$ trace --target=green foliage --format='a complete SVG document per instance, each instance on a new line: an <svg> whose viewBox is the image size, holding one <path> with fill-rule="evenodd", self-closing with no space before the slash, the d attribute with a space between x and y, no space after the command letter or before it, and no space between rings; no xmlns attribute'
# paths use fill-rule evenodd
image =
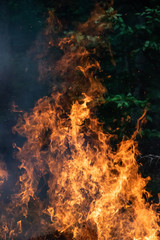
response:
<svg viewBox="0 0 160 240"><path fill-rule="evenodd" d="M113 102L117 104L117 108L119 108L123 107L128 108L132 106L132 105L136 105L138 107L144 108L146 106L147 102L147 100L139 100L137 99L129 93L129 94L126 95L126 96L123 94L119 95L115 95L112 97L109 96L106 100L108 102L106 103Z"/></svg>
<svg viewBox="0 0 160 240"><path fill-rule="evenodd" d="M159 67L160 63L160 7L157 1L152 0L149 5L145 4L143 5L135 3L136 7L130 11L123 10L122 2L119 9L115 5L115 9L112 7L107 10L108 20L112 22L112 30L107 32L108 36L107 39L110 43L112 55L108 51L108 55L103 65L105 70L107 70L111 78L106 80L106 86L108 90L105 107L107 112L109 108L112 114L106 117L105 120L107 126L111 125L112 129L117 129L118 126L121 126L119 130L119 137L129 132L125 130L128 128L128 122L125 127L121 122L126 112L131 117L130 128L133 129L137 120L142 114L145 107L149 108L146 118L148 122L145 128L146 130L142 132L146 138L157 137L159 138L160 126L159 128L160 114L159 100L160 94ZM109 57L111 60L109 65L108 61ZM106 34L104 37L104 41L106 41ZM128 6L128 2L124 3ZM115 63L113 65L113 57Z"/></svg>
<svg viewBox="0 0 160 240"><path fill-rule="evenodd" d="M158 131L154 129L153 130L147 129L143 129L145 130L141 130L141 134L150 138L153 137L155 137L160 138L160 131Z"/></svg>

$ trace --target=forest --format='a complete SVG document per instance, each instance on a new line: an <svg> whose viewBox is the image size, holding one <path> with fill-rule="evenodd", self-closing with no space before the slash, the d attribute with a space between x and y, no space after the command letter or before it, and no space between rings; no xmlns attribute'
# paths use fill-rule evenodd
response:
<svg viewBox="0 0 160 240"><path fill-rule="evenodd" d="M160 5L158 0L133 1L121 0L58 0L0 0L0 159L0 240L44 240L64 239L87 240L160 240L159 202L160 194L160 82L159 78L160 70Z"/></svg>

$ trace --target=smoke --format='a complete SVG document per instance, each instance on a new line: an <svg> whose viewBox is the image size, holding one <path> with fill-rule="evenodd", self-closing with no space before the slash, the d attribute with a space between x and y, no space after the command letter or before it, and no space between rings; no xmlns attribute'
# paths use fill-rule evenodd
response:
<svg viewBox="0 0 160 240"><path fill-rule="evenodd" d="M7 182L5 182L5 187L0 191L3 193L0 198L8 201L14 185L17 180L18 173L17 171L18 161L14 156L15 149L11 146L15 142L20 145L23 145L24 139L12 133L12 129L17 121L19 113L13 112L13 104L17 105L20 110L29 111L34 105L37 100L48 93L48 83L42 84L37 81L39 73L37 61L34 55L30 53L30 50L33 46L37 38L37 36L41 34L42 24L43 19L39 21L38 17L41 18L41 14L39 17L38 15L40 11L40 5L26 1L16 1L18 2L1 1L0 4L0 153L3 159L3 162L7 165L8 173L9 173Z"/></svg>
<svg viewBox="0 0 160 240"><path fill-rule="evenodd" d="M8 41L6 49L10 49L4 65L11 78L7 77L3 71L2 78L6 78L6 86L11 88L6 97L4 93L4 101L7 108L3 107L5 112L2 124L2 135L3 159L6 163L0 162L0 183L4 186L7 179L7 183L10 188L11 197L2 201L1 218L1 233L2 239L12 239L16 237L26 239L30 237L47 234L56 230L69 234L68 240L72 235L76 239L140 239L144 238L157 240L158 216L152 207L148 206L144 200L143 193L146 198L151 195L144 189L149 178L143 179L138 172L138 166L135 158L138 153L135 139L126 140L121 143L115 152L111 148L110 141L112 134L104 133L102 124L97 120L95 112L97 106L104 102L103 96L106 91L102 84L102 72L99 61L100 57L98 49L106 49L106 44L100 39L103 32L110 29L111 25L107 20L106 11L98 5L86 22L78 26L75 31L63 32L63 25L55 15L53 10L49 10L48 26L33 45L26 44L22 56L19 49L13 48L14 44ZM11 134L12 125L23 111L28 113L24 113L13 129L14 133L18 133L21 137ZM11 143L13 143L16 158L11 157ZM50 80L52 83L52 92L48 94L48 89ZM22 31L20 35L16 34L17 39L25 36ZM37 83L39 71L41 83Z"/></svg>

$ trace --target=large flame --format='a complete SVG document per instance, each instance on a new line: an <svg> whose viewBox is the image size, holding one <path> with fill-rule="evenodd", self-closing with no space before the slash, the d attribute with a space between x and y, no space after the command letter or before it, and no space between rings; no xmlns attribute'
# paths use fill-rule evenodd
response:
<svg viewBox="0 0 160 240"><path fill-rule="evenodd" d="M26 138L24 145L19 150L17 156L21 163L19 167L21 171L18 193L14 194L12 206L18 225L8 224L12 230L6 232L5 239L13 239L17 236L23 236L23 239L56 230L71 233L73 239L110 240L158 240L159 220L154 206L146 202L151 195L144 189L149 179L144 179L139 172L136 157L138 155L137 144L135 140L136 134L133 134L132 138L121 142L114 152L111 147L110 140L113 136L103 131L103 126L95 116L96 107L104 101L103 95L106 91L99 78L101 71L100 63L95 59L96 54L95 45L100 43L100 35L103 29L111 26L101 20L105 17L105 11L99 7L96 12L94 11L89 20L78 28L78 32L69 34L58 42L58 46L64 51L64 56L57 62L55 73L65 80L61 92L53 92L50 97L45 97L39 100L31 113L25 113L13 129ZM91 24L94 31L90 36L83 36ZM4 172L0 169L3 179Z"/></svg>

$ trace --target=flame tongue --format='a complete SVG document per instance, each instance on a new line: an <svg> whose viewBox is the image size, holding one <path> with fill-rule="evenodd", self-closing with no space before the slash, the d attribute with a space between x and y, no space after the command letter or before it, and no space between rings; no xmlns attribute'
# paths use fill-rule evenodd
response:
<svg viewBox="0 0 160 240"><path fill-rule="evenodd" d="M109 144L110 135L104 133L101 125L96 118L92 116L90 107L93 99L85 94L80 101L76 101L71 105L70 114L66 114L65 110L60 104L62 95L58 94L54 100L54 104L51 104L49 98L42 99L34 109L32 114L26 117L24 125L17 126L18 131L26 134L28 140L23 147L20 156L23 156L23 162L21 168L27 169L21 178L22 185L21 200L26 207L25 216L30 197L36 197L36 189L41 176L47 172L49 174L48 187L48 195L49 201L48 206L44 212L50 216L51 225L60 232L71 231L75 239L132 239L136 240L143 239L157 239L158 217L153 209L144 200L143 195L150 195L144 190L148 179L143 179L138 172L138 167L135 156L137 155L136 142L132 139L126 141L122 141L117 151L113 152ZM94 228L94 238L89 230L85 226L85 237L84 234L84 224L88 224L90 228ZM42 145L46 143L45 136L48 140L46 148ZM37 175L35 173L35 168L38 168ZM47 133L43 134L45 130Z"/></svg>
<svg viewBox="0 0 160 240"><path fill-rule="evenodd" d="M20 192L13 197L16 202L15 211L20 210L19 216L23 219L18 221L21 234L23 228L23 222L28 221L30 216L34 219L35 226L40 226L41 230L37 227L33 235L53 229L63 232L68 232L72 233L74 239L122 240L158 240L158 216L151 206L145 202L143 196L149 197L149 193L145 191L145 187L149 179L143 179L138 172L138 166L136 160L137 152L137 145L134 138L121 142L116 153L111 149L110 142L111 134L104 133L102 125L94 115L95 108L99 103L103 102L103 95L106 91L97 75L101 72L100 64L91 56L96 50L92 48L90 52L85 49L90 42L93 46L98 39L93 41L93 36L87 39L83 36L74 34L59 41L59 47L64 50L64 56L57 62L56 71L64 81L63 91L41 99L37 103L33 110L30 114L24 114L23 119L20 119L14 129L20 134L26 137L27 141L19 151L17 155L21 163L20 168L22 172L20 179ZM94 30L100 32L109 25L100 23L106 12L98 7L99 12L92 16L82 28L95 25ZM30 206L36 204L34 211ZM26 237L33 233L26 232ZM99 19L97 24L96 22L97 17ZM72 85L67 89L69 84Z"/></svg>
<svg viewBox="0 0 160 240"><path fill-rule="evenodd" d="M0 160L0 188L2 186L5 180L7 180L8 176L8 175L5 164L3 164L5 163L1 161L1 158Z"/></svg>

